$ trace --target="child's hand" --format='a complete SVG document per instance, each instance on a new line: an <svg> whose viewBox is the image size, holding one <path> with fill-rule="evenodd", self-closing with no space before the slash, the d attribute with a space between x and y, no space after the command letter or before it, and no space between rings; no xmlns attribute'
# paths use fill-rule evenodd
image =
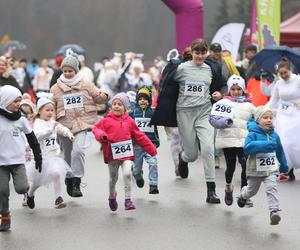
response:
<svg viewBox="0 0 300 250"><path fill-rule="evenodd" d="M104 92L101 92L100 95L101 98L107 100L109 96L109 95Z"/></svg>
<svg viewBox="0 0 300 250"><path fill-rule="evenodd" d="M213 93L212 94L212 98L214 101L218 101L223 98L223 96L220 92L216 91Z"/></svg>
<svg viewBox="0 0 300 250"><path fill-rule="evenodd" d="M105 135L102 137L103 141L107 142L108 141L108 137Z"/></svg>
<svg viewBox="0 0 300 250"><path fill-rule="evenodd" d="M75 140L75 136L72 134L68 136L69 140L72 142L76 141Z"/></svg>

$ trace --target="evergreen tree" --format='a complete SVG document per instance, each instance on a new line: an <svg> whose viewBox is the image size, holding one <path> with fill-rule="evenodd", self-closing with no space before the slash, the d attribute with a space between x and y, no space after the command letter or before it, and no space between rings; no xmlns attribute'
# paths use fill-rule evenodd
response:
<svg viewBox="0 0 300 250"><path fill-rule="evenodd" d="M221 0L221 1L217 9L218 11L218 12L215 19L214 26L215 31L216 31L225 24L229 23L229 16L228 9L229 11L228 4L228 0Z"/></svg>
<svg viewBox="0 0 300 250"><path fill-rule="evenodd" d="M251 12L251 0L246 0L242 1L238 1L234 9L235 9L233 17L233 21L237 22L244 23L246 27L249 27Z"/></svg>

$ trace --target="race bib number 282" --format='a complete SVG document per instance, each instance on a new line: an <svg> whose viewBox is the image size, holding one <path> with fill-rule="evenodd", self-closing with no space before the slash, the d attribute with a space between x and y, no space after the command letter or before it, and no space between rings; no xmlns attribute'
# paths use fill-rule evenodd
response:
<svg viewBox="0 0 300 250"><path fill-rule="evenodd" d="M73 93L75 94L71 94L65 95L63 97L64 103L64 107L65 109L82 108L83 106L83 97L82 93Z"/></svg>

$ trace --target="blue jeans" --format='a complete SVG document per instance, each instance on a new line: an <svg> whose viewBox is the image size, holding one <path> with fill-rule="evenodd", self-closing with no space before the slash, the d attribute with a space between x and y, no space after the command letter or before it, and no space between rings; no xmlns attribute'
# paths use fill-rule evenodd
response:
<svg viewBox="0 0 300 250"><path fill-rule="evenodd" d="M144 151L140 146L136 145L134 147L135 158L132 171L133 175L136 180L139 180L143 178L143 162L144 158L145 160L149 166L149 174L148 176L150 185L157 185L158 183L158 178L157 163L157 159L155 156L153 157L149 154Z"/></svg>

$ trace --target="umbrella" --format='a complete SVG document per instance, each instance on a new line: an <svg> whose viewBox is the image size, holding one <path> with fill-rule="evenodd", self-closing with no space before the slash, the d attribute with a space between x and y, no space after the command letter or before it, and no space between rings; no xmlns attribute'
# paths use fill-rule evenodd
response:
<svg viewBox="0 0 300 250"><path fill-rule="evenodd" d="M300 72L300 55L290 48L286 46L282 46L276 47L272 47L266 48L262 50L253 57L253 59L255 62L257 66L269 72L275 72L276 70L275 65L284 57L288 59L294 66L296 71L298 71L296 73Z"/></svg>
<svg viewBox="0 0 300 250"><path fill-rule="evenodd" d="M3 51L7 51L8 49L17 50L23 50L27 49L27 46L23 43L19 41L15 40L11 40L9 41L3 45L1 47Z"/></svg>
<svg viewBox="0 0 300 250"><path fill-rule="evenodd" d="M82 55L86 54L85 53L85 50L80 46L76 44L67 44L60 47L60 48L56 53L56 55L65 55L65 54L68 48L69 49L73 49L71 50L77 54Z"/></svg>

